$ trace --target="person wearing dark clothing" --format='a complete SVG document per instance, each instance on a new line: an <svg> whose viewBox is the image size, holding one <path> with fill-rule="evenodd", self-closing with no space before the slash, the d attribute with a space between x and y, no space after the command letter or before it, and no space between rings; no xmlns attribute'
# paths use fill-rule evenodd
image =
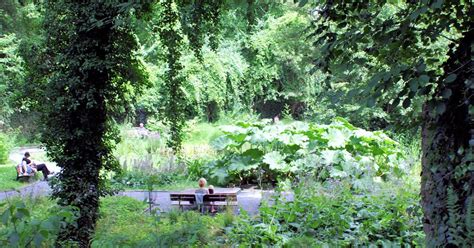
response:
<svg viewBox="0 0 474 248"><path fill-rule="evenodd" d="M22 164L28 167L28 166L32 168L38 170L36 171L41 171L44 177L44 180L47 181L48 179L48 175L52 174L45 164L36 164L30 160L30 153L26 151L22 160Z"/></svg>

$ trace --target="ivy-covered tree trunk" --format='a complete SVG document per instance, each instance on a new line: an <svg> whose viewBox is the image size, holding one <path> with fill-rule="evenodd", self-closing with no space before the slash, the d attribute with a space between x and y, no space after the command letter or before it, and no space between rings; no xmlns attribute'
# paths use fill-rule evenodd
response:
<svg viewBox="0 0 474 248"><path fill-rule="evenodd" d="M62 53L65 57L62 61L67 72L63 77L64 83L53 85L55 92L64 92L64 97L53 95L55 100L53 109L48 117L52 136L48 136L47 144L55 146L60 142L62 146L60 157L57 161L62 168L59 178L61 182L53 193L60 199L60 204L76 206L81 210L77 221L78 229L73 224L66 227L59 235L58 242L71 241L77 242L80 247L88 247L98 216L99 199L100 195L99 174L102 167L104 157L110 152L103 141L107 129L106 120L107 113L104 92L107 83L110 79L110 73L105 67L112 36L112 23L107 24L100 27L90 28L92 18L99 19L111 17L104 16L104 9L72 6L77 12L73 23L76 35L68 41L69 51ZM57 137L55 131L61 132Z"/></svg>
<svg viewBox="0 0 474 248"><path fill-rule="evenodd" d="M473 72L474 68L473 60L474 52L473 46L474 36L474 28L472 24L470 31L464 34L457 48L452 49L450 56L444 67L445 75L439 83L436 98L426 105L424 109L424 124L422 132L422 146L423 150L422 167L422 182L421 186L422 202L425 216L424 227L428 247L443 247L456 246L465 247L474 244L474 197L473 193L474 181L473 147L474 135L474 119L473 106L474 96L473 92L474 84Z"/></svg>
<svg viewBox="0 0 474 248"><path fill-rule="evenodd" d="M58 182L53 185L53 196L59 199L58 204L77 207L79 214L77 222L66 226L60 233L57 242L57 246L70 246L89 247L98 217L99 198L109 192L105 186L106 179L102 171L114 171L119 170L118 162L113 158L112 152L119 136L109 121L114 110L126 102L124 96L135 81L146 86L146 76L141 69L140 64L133 54L138 46L129 23L130 9L137 7L130 3L122 4L117 1L95 1L87 3L64 1L46 2L46 16L45 25L47 36L45 56L50 60L44 76L45 95L42 103L44 129L42 138L49 156L62 168L58 176Z"/></svg>
<svg viewBox="0 0 474 248"><path fill-rule="evenodd" d="M166 55L166 61L168 68L162 88L163 92L165 109L165 121L169 127L171 136L167 143L168 146L176 153L181 150L183 135L182 131L185 125L185 107L186 99L183 90L181 89L184 79L180 73L183 67L180 61L181 55L181 50L183 47L183 36L180 29L179 14L175 0L166 0L161 2L163 9L161 26L159 31L160 37L165 47Z"/></svg>

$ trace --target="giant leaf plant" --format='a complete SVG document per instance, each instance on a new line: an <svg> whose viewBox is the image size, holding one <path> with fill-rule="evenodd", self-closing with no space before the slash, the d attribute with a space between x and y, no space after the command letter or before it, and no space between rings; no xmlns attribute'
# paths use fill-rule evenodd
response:
<svg viewBox="0 0 474 248"><path fill-rule="evenodd" d="M276 184L280 179L297 178L304 176L312 176L322 181L330 179L347 180L351 181L355 186L360 185L360 180L386 179L391 175L400 176L406 171L406 165L403 154L398 143L391 139L382 131L371 132L358 128L341 118L337 118L329 125L325 125L303 122L293 122L289 124L273 124L266 120L258 122L239 122L234 125L220 127L224 134L213 141L212 145L219 155L217 159L205 165L205 173L220 184L235 183L267 183Z"/></svg>

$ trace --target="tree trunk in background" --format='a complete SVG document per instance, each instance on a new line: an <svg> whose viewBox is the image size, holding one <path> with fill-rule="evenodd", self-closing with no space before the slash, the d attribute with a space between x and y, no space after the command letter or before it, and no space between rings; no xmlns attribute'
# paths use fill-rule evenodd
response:
<svg viewBox="0 0 474 248"><path fill-rule="evenodd" d="M464 33L458 47L449 52L450 57L444 66L445 75L438 84L437 93L438 99L426 104L423 113L422 146L423 153L422 162L422 173L421 184L422 204L424 211L424 228L428 247L442 247L469 246L474 244L474 198L473 194L474 180L474 169L473 160L471 135L474 136L473 92L474 81L473 74L473 52L474 28L472 24L469 32ZM451 74L458 75L454 81L449 80L443 81Z"/></svg>

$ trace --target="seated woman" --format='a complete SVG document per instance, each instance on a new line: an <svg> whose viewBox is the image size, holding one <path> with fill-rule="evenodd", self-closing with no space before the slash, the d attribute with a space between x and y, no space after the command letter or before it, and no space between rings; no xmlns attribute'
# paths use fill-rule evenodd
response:
<svg viewBox="0 0 474 248"><path fill-rule="evenodd" d="M35 171L40 171L43 173L44 179L46 182L48 179L48 177L46 177L52 173L50 171L45 164L37 164L33 162L30 158L31 156L29 152L25 152L23 159L22 158L21 168L24 174L25 173L30 174L31 172L32 171L37 172Z"/></svg>
<svg viewBox="0 0 474 248"><path fill-rule="evenodd" d="M19 177L20 176L29 176L31 174L36 172L36 170L30 166L28 166L22 161L21 163L16 166L17 172Z"/></svg>
<svg viewBox="0 0 474 248"><path fill-rule="evenodd" d="M198 205L198 209L202 211L203 212L204 210L203 205L203 201L204 195L209 194L209 191L205 187L207 183L206 179L202 178L201 177L198 181L199 189L198 189L195 191L196 203Z"/></svg>

